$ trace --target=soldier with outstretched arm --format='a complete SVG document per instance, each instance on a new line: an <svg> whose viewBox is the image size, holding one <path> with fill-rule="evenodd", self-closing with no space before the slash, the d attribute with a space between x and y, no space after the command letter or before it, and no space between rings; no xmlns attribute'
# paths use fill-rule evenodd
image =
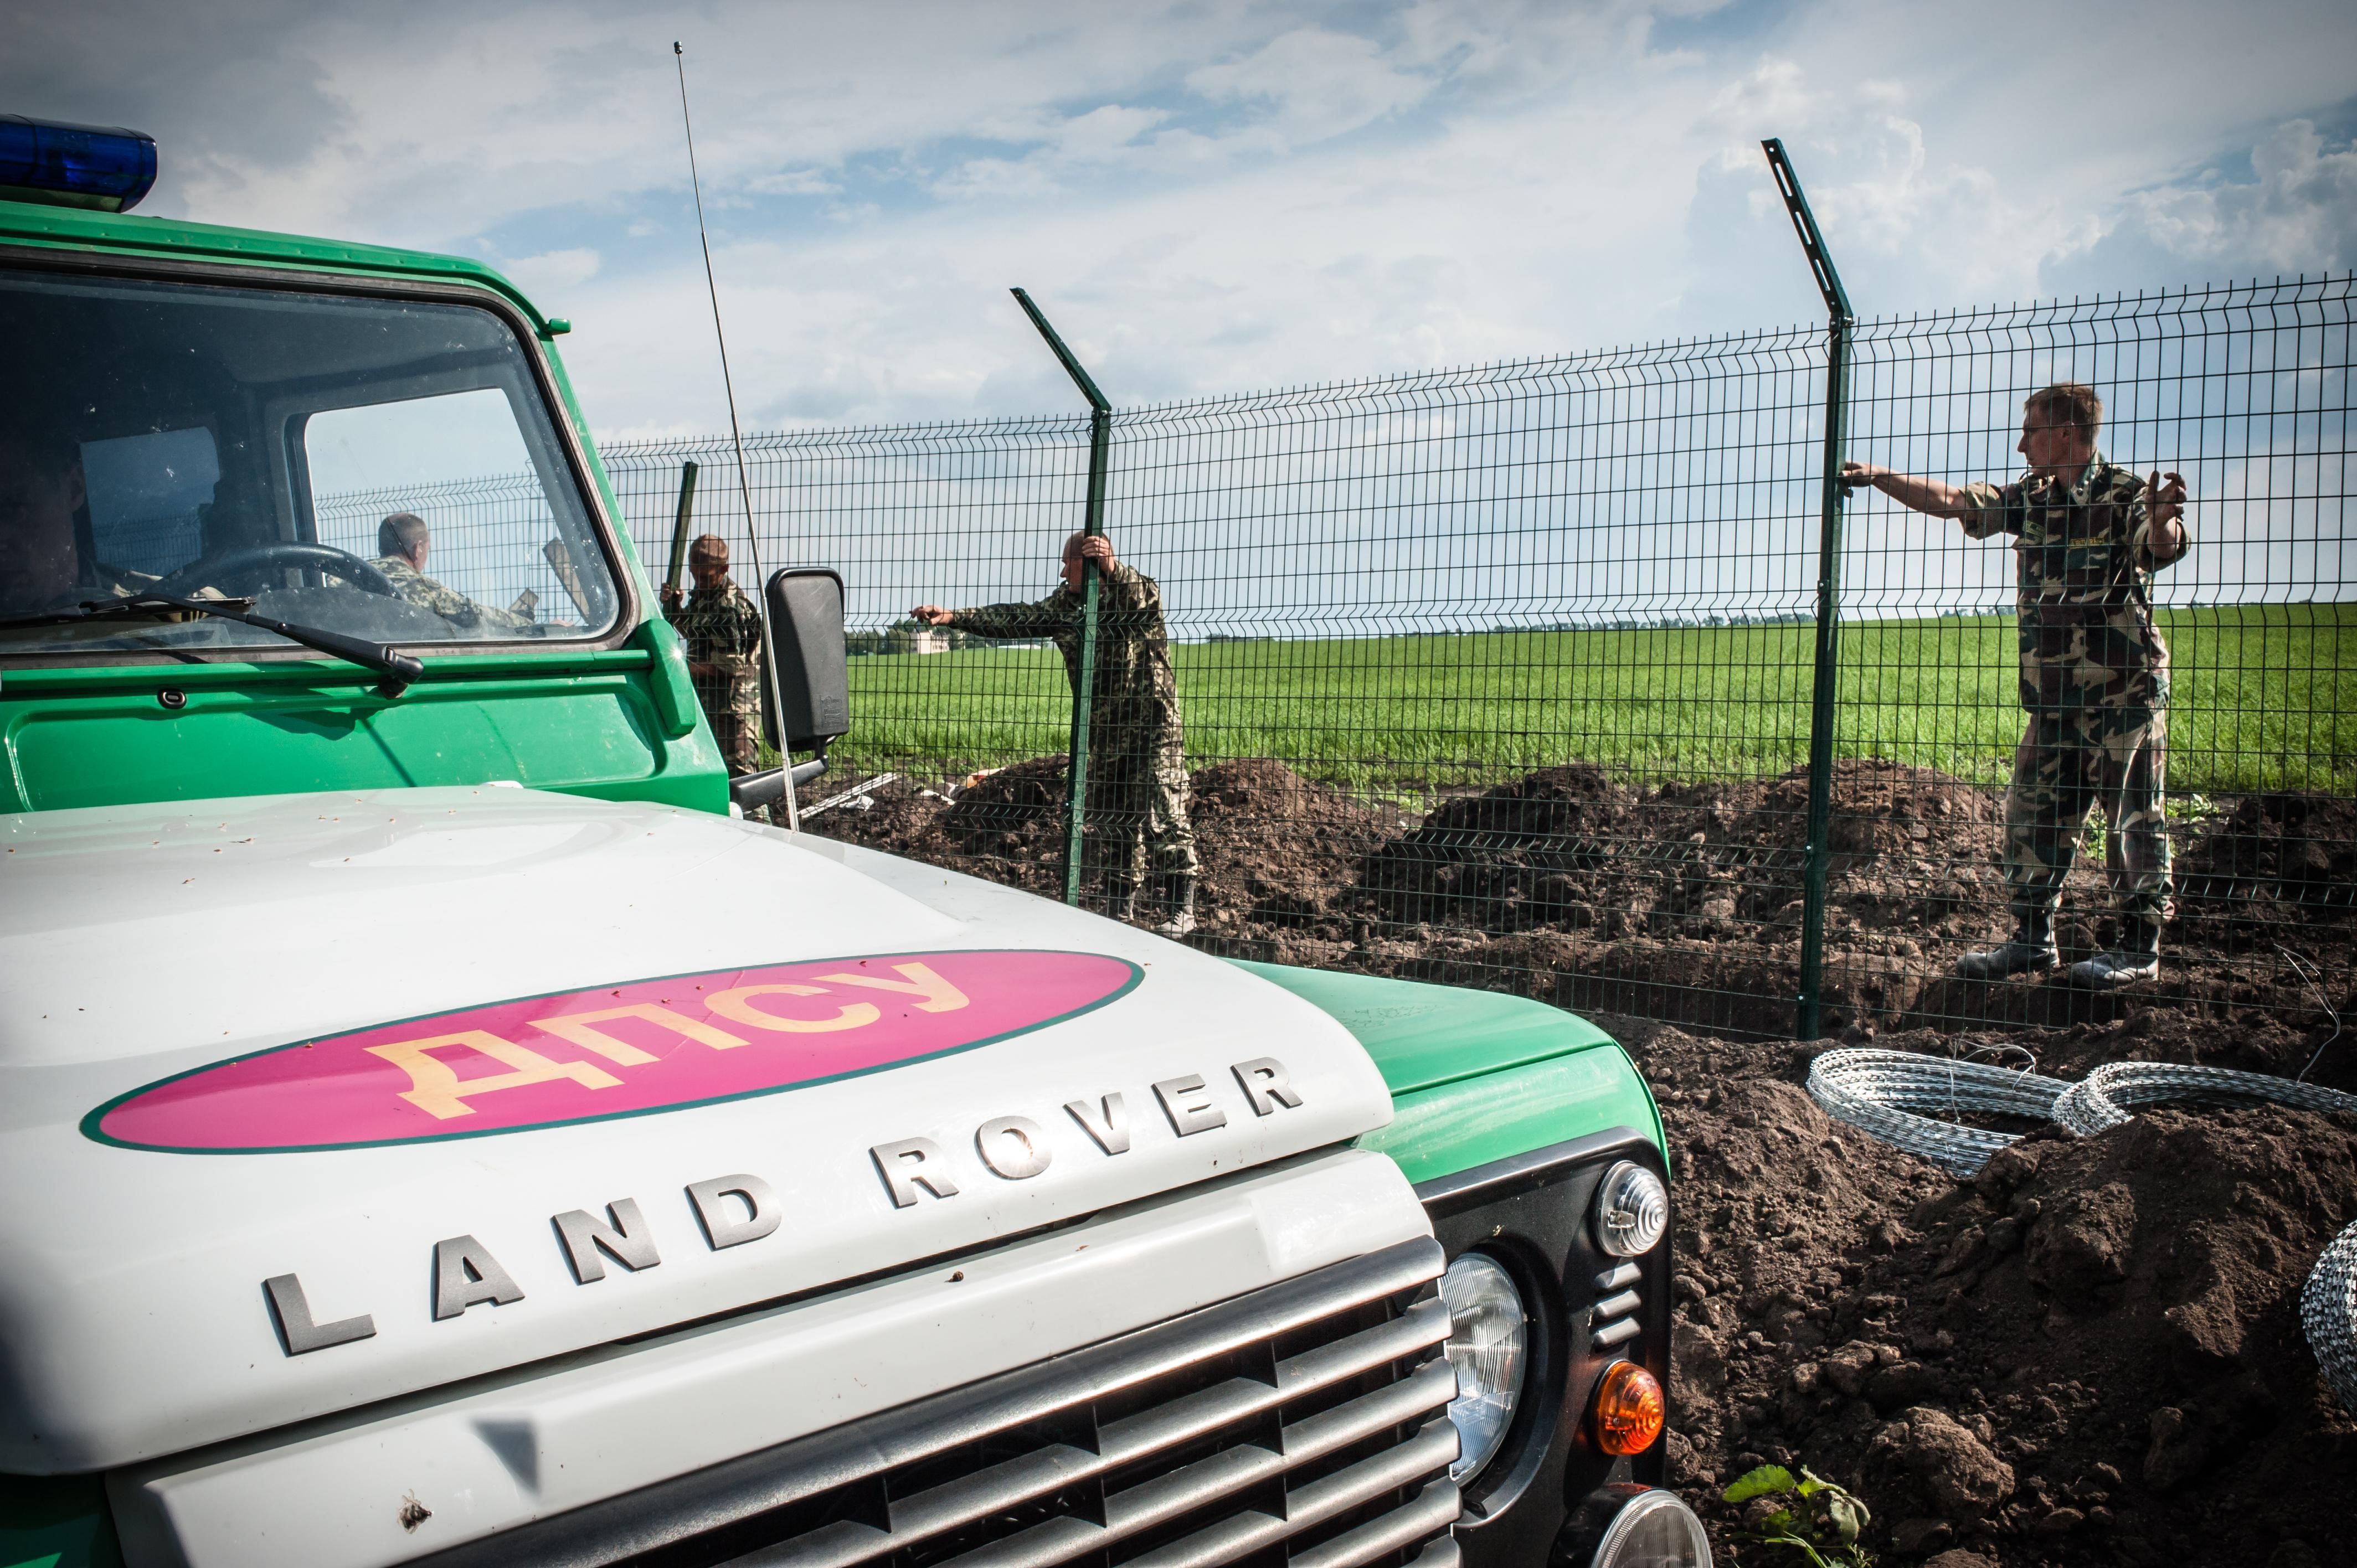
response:
<svg viewBox="0 0 2357 1568"><path fill-rule="evenodd" d="M2096 447L2104 404L2091 387L2065 381L2043 388L2026 400L2019 445L2029 471L2002 488L1980 481L1958 487L1857 461L1844 464L1845 486L1870 485L1913 510L1958 520L1968 537L2016 536L2021 700L2029 716L2007 796L2004 868L2016 930L2002 945L1961 958L1957 974L1985 980L2052 969L2059 961L2052 922L2088 811L2100 803L2107 819L2106 865L2117 929L2112 948L2072 967L2072 981L2104 990L2154 978L2169 904L2170 849L2163 811L2169 654L2153 622L2152 575L2186 553L2185 483L2175 472L2139 477L2105 460Z"/></svg>
<svg viewBox="0 0 2357 1568"><path fill-rule="evenodd" d="M1076 532L1065 540L1060 559L1061 585L1043 600L952 610L920 604L910 614L923 623L989 639L1050 639L1061 652L1075 692L1081 674L1081 615L1087 563L1094 563L1100 577L1099 617L1092 704L1087 820L1097 828L1095 861L1101 865L1109 910L1116 918L1132 919L1141 868L1149 868L1164 881L1166 919L1155 929L1165 936L1180 937L1196 929L1194 908L1200 867L1189 820L1182 729L1158 585L1116 558L1107 539Z"/></svg>

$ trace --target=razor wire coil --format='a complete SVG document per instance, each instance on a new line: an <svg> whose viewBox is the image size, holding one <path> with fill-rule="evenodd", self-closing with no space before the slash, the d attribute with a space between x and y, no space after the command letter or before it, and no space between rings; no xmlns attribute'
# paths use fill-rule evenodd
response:
<svg viewBox="0 0 2357 1568"><path fill-rule="evenodd" d="M2272 1103L2309 1111L2357 1112L2357 1095L2276 1076L2186 1065L2129 1062L2101 1065L2076 1083L1960 1060L1889 1050L1841 1049L1821 1054L1812 1064L1806 1088L1825 1113L1967 1179L2017 1136L1941 1121L1916 1112L1943 1110L1952 1116L1969 1111L2050 1120L2083 1138L2123 1124L2132 1119L2127 1108L2160 1104L2236 1105ZM2357 1416L2357 1224L2352 1224L2327 1245L2303 1285L2299 1300L2303 1330L2327 1381L2345 1411Z"/></svg>
<svg viewBox="0 0 2357 1568"><path fill-rule="evenodd" d="M2300 1304L2302 1328L2327 1381L2345 1412L2357 1416L2357 1224L2351 1224L2326 1246L2302 1288Z"/></svg>
<svg viewBox="0 0 2357 1568"><path fill-rule="evenodd" d="M1920 1112L1987 1112L2045 1120L2070 1084L2037 1073L1908 1052L1851 1047L1824 1053L1812 1063L1806 1090L1826 1113L1968 1179L1996 1152L2017 1141L2017 1135L1960 1124Z"/></svg>
<svg viewBox="0 0 2357 1568"><path fill-rule="evenodd" d="M2052 1119L2081 1137L2124 1124L2131 1118L2126 1107L2158 1104L2233 1105L2272 1103L2317 1112L2357 1112L2357 1096L2276 1076L2194 1066L2136 1062L2100 1065L2066 1090L2054 1104Z"/></svg>

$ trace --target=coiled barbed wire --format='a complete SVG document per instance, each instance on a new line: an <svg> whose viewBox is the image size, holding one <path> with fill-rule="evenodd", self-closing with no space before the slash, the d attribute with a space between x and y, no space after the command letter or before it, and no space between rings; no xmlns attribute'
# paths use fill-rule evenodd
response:
<svg viewBox="0 0 2357 1568"><path fill-rule="evenodd" d="M2203 1067L2143 1062L2122 1062L2098 1066L2063 1093L2054 1106L2051 1118L2079 1136L2088 1136L2126 1123L2131 1117L2123 1107L2158 1104L2235 1105L2271 1103L2318 1112L2357 1112L2357 1096L2277 1076Z"/></svg>
<svg viewBox="0 0 2357 1568"><path fill-rule="evenodd" d="M1915 1115L1920 1110L1971 1111L2053 1121L2079 1137L2092 1135L2129 1122L2128 1107L2165 1104L2243 1105L2269 1102L2309 1111L2357 1112L2357 1095L2277 1076L2175 1064L2128 1062L2100 1065L2076 1083L1963 1060L1879 1049L1846 1048L1824 1053L1812 1062L1806 1087L1812 1098L1827 1114L1967 1179L2017 1136ZM2326 1380L2345 1410L2357 1416L2357 1224L2351 1225L2325 1248L2300 1291L2302 1328Z"/></svg>
<svg viewBox="0 0 2357 1568"><path fill-rule="evenodd" d="M2351 1224L2325 1247L2301 1292L2300 1304L2303 1330L2328 1382L2345 1412L2357 1416L2357 1224Z"/></svg>
<svg viewBox="0 0 2357 1568"><path fill-rule="evenodd" d="M1994 1112L2036 1120L2048 1118L2068 1083L2032 1072L1907 1052L1870 1048L1847 1048L1824 1053L1812 1063L1806 1090L1826 1113L1968 1179L1995 1154L2017 1140L2017 1135L1944 1122L1914 1112L1931 1111Z"/></svg>

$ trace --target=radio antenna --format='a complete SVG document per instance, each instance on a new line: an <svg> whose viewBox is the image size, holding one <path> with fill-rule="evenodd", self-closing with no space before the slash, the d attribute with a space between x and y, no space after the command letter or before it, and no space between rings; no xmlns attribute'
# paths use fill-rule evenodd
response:
<svg viewBox="0 0 2357 1568"><path fill-rule="evenodd" d="M761 568L741 433L734 395L701 197L683 71L683 49L676 39L673 44L695 209L729 415L732 440L740 485L740 495L748 533L748 543L757 595L761 591Z"/></svg>

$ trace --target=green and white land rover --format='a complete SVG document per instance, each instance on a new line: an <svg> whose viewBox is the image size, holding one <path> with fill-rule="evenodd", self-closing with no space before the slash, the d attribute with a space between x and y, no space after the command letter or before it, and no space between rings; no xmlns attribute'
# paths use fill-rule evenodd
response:
<svg viewBox="0 0 2357 1568"><path fill-rule="evenodd" d="M1663 1482L1669 1308L1668 1178L1659 1114L1626 1054L1578 1017L1506 996L1223 961L1002 886L741 819L716 751L554 349L565 328L474 261L126 215L153 179L155 145L134 134L5 119L0 134L0 1565L791 1564L834 1568L1706 1564L1702 1529ZM773 703L790 746L842 729L840 585L807 571L768 584ZM389 544L385 488L505 467L533 478L436 517Z"/></svg>

